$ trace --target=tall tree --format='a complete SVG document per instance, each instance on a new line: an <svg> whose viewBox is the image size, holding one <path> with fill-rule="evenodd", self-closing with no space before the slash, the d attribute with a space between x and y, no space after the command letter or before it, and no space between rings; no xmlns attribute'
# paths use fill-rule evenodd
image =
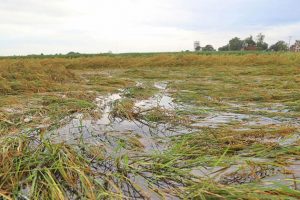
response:
<svg viewBox="0 0 300 200"><path fill-rule="evenodd" d="M214 47L211 45L206 45L205 48L204 46L202 50L205 51L215 51Z"/></svg>
<svg viewBox="0 0 300 200"><path fill-rule="evenodd" d="M258 43L263 43L265 38L265 37L266 36L261 33L259 33L256 37L257 44Z"/></svg>
<svg viewBox="0 0 300 200"><path fill-rule="evenodd" d="M278 42L274 44L271 46L270 45L270 50L275 51L287 51L289 48L287 43L283 41L278 41Z"/></svg>
<svg viewBox="0 0 300 200"><path fill-rule="evenodd" d="M268 48L268 44L265 42L264 41L265 37L266 36L261 33L259 33L256 37L256 41L257 41L256 43L258 50L267 50Z"/></svg>
<svg viewBox="0 0 300 200"><path fill-rule="evenodd" d="M253 40L253 36L251 35L245 39L244 42L245 46L255 46L256 44L257 43Z"/></svg>
<svg viewBox="0 0 300 200"><path fill-rule="evenodd" d="M240 38L236 37L234 38L232 38L229 42L229 50L234 51L239 51L241 50L243 46L243 42Z"/></svg>
<svg viewBox="0 0 300 200"><path fill-rule="evenodd" d="M200 46L196 46L198 47L195 47L195 50L196 52L201 51L201 47Z"/></svg>

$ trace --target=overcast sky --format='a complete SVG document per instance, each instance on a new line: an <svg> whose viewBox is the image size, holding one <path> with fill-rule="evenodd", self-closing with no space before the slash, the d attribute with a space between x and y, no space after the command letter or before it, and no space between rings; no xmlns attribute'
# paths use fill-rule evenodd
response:
<svg viewBox="0 0 300 200"><path fill-rule="evenodd" d="M218 47L226 44L230 38L236 36L244 38L251 34L255 35L261 32L265 34L267 43L273 43L279 40L288 41L288 36L293 36L291 40L300 39L300 0L294 0L46 0L0 0L0 55L20 55L45 53L43 54L65 53L72 51L85 53L116 52L141 52L164 51L178 51L192 49L194 40L199 40L202 46L208 44Z"/></svg>

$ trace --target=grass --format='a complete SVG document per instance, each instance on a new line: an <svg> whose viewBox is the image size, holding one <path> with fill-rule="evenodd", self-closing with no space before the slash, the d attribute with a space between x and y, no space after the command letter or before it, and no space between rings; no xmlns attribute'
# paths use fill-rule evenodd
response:
<svg viewBox="0 0 300 200"><path fill-rule="evenodd" d="M140 54L108 55L93 55L66 57L48 57L0 58L0 196L4 199L115 199L156 198L160 199L176 197L183 199L300 199L300 194L297 188L285 185L265 186L262 177L258 176L248 183L230 184L207 177L193 174L193 170L202 169L226 169L236 165L241 167L240 173L227 174L224 179L243 174L243 169L250 170L250 174L245 173L240 179L252 177L258 173L263 174L269 170L278 169L283 172L290 164L300 159L299 138L289 145L280 145L277 140L283 141L299 133L299 126L296 122L299 118L300 70L299 66L300 54L288 53L229 53L198 54L190 53ZM105 96L112 93L121 93L123 98L113 103L110 117L134 121L139 120L151 124L155 123L185 126L192 129L187 133L163 138L156 136L148 138L141 133L134 133L124 130L121 134L113 131L104 134L100 131L94 131L93 142L83 139L85 132L80 133L82 137L73 144L63 141L57 141L48 136L50 132L68 122L68 117L75 113L81 113L96 120L100 117L101 111L97 106L95 100L97 96ZM167 110L158 106L145 111L137 108L135 102L147 99L160 92L154 86L154 82L168 81L167 92L180 107L173 110ZM207 127L193 128L193 122L209 119L219 113L230 113L243 114L250 117L244 120L234 120L212 128ZM165 146L162 150L147 150L142 142L143 138L162 141ZM256 117L272 118L281 122L276 124L248 124Z"/></svg>
<svg viewBox="0 0 300 200"><path fill-rule="evenodd" d="M47 125L50 127L53 125L58 124L60 120L74 113L79 112L95 116L98 114L94 112L96 105L92 102L87 100L95 95L88 96L88 94L84 94L84 98L77 94L70 94L66 93L65 96L57 95L59 94L53 95L38 95L34 97L29 101L22 102L22 104L12 104L8 107L9 111L4 112L0 115L2 119L0 123L0 134L3 134L7 132L16 132L20 129L24 129L33 128L39 125Z"/></svg>
<svg viewBox="0 0 300 200"><path fill-rule="evenodd" d="M132 100L128 99L121 99L123 100L116 101L113 106L113 108L110 114L111 114L113 118L117 118L126 119L132 120L136 118L138 114L135 109L134 107L134 103Z"/></svg>
<svg viewBox="0 0 300 200"><path fill-rule="evenodd" d="M254 199L259 197L272 198L278 197L295 199L299 197L300 193L283 187L276 189L266 189L253 186L251 187L240 186L234 187L211 183L209 180L193 178L188 173L189 168L196 164L203 163L202 158L192 159L189 155L193 152L186 152L179 148L183 147L180 142L164 153L155 154L147 154L141 157L128 157L126 153L115 157L111 156L105 156L105 149L98 146L92 146L82 143L77 147L53 143L48 140L42 138L21 136L14 137L1 137L1 166L0 170L1 178L1 194L8 199L13 198L24 198L29 196L33 199L48 199L83 198L96 199L109 198L120 199L130 197L126 195L134 195L146 197L151 194L146 192L155 193L162 198L169 196L180 196L183 198L224 198L239 199L242 194L246 198ZM143 189L141 184L130 179L130 175L134 175L143 179L142 184L147 184L151 186L147 189ZM130 188L127 192L132 192L132 194L124 192L123 184ZM125 151L122 147L115 149L115 152Z"/></svg>
<svg viewBox="0 0 300 200"><path fill-rule="evenodd" d="M145 99L149 98L154 95L157 91L158 90L148 85L147 86L143 85L139 86L129 87L125 89L124 96L128 98L139 99Z"/></svg>
<svg viewBox="0 0 300 200"><path fill-rule="evenodd" d="M0 94L18 94L28 92L42 92L59 90L63 85L69 81L76 81L75 77L73 73L69 71L63 66L54 62L52 63L37 62L33 60L0 60L0 70L1 68L0 77Z"/></svg>

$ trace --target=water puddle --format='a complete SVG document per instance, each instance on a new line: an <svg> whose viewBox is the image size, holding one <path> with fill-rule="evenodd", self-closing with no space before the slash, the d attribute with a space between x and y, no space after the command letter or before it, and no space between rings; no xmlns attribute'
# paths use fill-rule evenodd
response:
<svg viewBox="0 0 300 200"><path fill-rule="evenodd" d="M251 162L262 163L270 162L271 161L267 159L257 158L250 158L244 159L240 158L240 160L235 164L227 166L220 166L206 167L196 168L191 171L191 174L196 176L201 177L211 178L216 181L225 183L225 181L223 181L231 176L231 175L236 173L240 171L244 171L245 173L245 170L243 170L249 161Z"/></svg>
<svg viewBox="0 0 300 200"><path fill-rule="evenodd" d="M224 102L224 103L232 108L237 109L244 109L255 112L259 112L276 113L286 113L291 111L284 105L279 103L273 103L262 105L260 105L253 103L240 104L235 102Z"/></svg>
<svg viewBox="0 0 300 200"><path fill-rule="evenodd" d="M282 124L282 121L275 119L267 117L261 116L254 116L252 120L246 123L245 124L245 125L250 126L262 126L273 125Z"/></svg>
<svg viewBox="0 0 300 200"><path fill-rule="evenodd" d="M168 110L174 110L174 109L179 106L175 103L174 104L173 98L169 95L167 91L166 91L168 83L166 82L158 82L154 83L154 87L155 87L160 90L160 92L149 99L136 102L135 105L137 107L143 109L150 109L155 107L159 107Z"/></svg>
<svg viewBox="0 0 300 200"><path fill-rule="evenodd" d="M205 117L193 116L189 116L190 120L194 122L190 125L177 123L176 125L166 122L152 122L142 119L124 119L110 116L115 102L123 99L123 94L124 90L120 90L120 92L104 96L97 97L95 101L102 115L100 119L84 119L80 113L69 118L73 119L67 124L52 133L52 138L56 138L55 141L65 141L69 143L75 143L79 140L84 140L93 143L108 141L110 145L116 145L118 138L124 140L128 137L136 138L142 147L146 150L161 150L165 147L163 139L167 140L168 137L192 132L205 127L216 128L224 126L233 123L240 123L243 127L246 130L254 126L279 125L289 122L257 115L240 114L231 112L221 112L217 113L212 111ZM145 100L139 100L134 102L134 107L141 111L146 113L155 108L159 108L161 112L166 111L171 111L185 109L184 105L180 105L174 102L167 89L168 83L166 82L157 82L153 85L160 91L150 98ZM287 140L276 140L275 142L285 145L289 145L291 142L295 142L296 139L291 138ZM142 85L142 83L137 83L138 85Z"/></svg>
<svg viewBox="0 0 300 200"><path fill-rule="evenodd" d="M154 88L155 87L160 90L166 90L168 85L168 82L155 82L154 84Z"/></svg>
<svg viewBox="0 0 300 200"><path fill-rule="evenodd" d="M225 125L232 122L241 122L250 118L250 116L242 114L232 113L219 113L217 114L212 114L202 119L198 119L198 121L197 122L192 124L192 126L197 127L207 127L216 128L222 125Z"/></svg>
<svg viewBox="0 0 300 200"><path fill-rule="evenodd" d="M203 178L208 178L226 185L235 184L242 184L256 182L260 182L260 184L271 187L275 187L279 185L285 185L295 189L299 189L300 173L300 161L298 160L291 161L287 166L279 167L273 165L269 165L266 163L272 163L272 160L267 159L255 158L249 158L247 162L243 161L240 161L236 164L224 167L220 166L212 167L204 167L193 169L190 173L195 176ZM250 161L256 164L248 165L247 163Z"/></svg>
<svg viewBox="0 0 300 200"><path fill-rule="evenodd" d="M278 141L278 144L281 146L285 147L290 146L296 144L299 140L300 142L300 133L296 133L298 134L294 134L290 136L284 138L280 138Z"/></svg>
<svg viewBox="0 0 300 200"><path fill-rule="evenodd" d="M135 106L142 109L150 109L155 107L159 107L164 109L171 110L169 109L173 109L177 106L176 105L173 101L172 97L171 97L167 95L162 94L158 94L154 96L147 100L143 100L135 103Z"/></svg>
<svg viewBox="0 0 300 200"><path fill-rule="evenodd" d="M261 180L263 185L265 185L271 187L275 187L279 185L283 185L288 186L294 189L300 189L300 160L294 160L296 161L291 161L291 163L283 168L280 173L278 173L272 176L267 177Z"/></svg>
<svg viewBox="0 0 300 200"><path fill-rule="evenodd" d="M278 113L286 113L290 111L291 110L287 109L285 105L277 103L272 103L274 104L267 105L264 107L257 107L257 105L255 104L248 104L250 105L250 109L251 111L260 112Z"/></svg>
<svg viewBox="0 0 300 200"><path fill-rule="evenodd" d="M95 101L102 114L99 119L86 119L81 113L70 117L70 122L55 131L51 132L51 140L73 144L77 144L81 141L90 144L105 145L110 148L107 152L111 152L121 144L123 153L134 151L136 153L144 153L152 151L164 151L168 146L170 137L177 135L190 133L204 127L216 128L233 123L240 123L246 131L253 126L260 126L281 124L289 122L277 119L256 115L251 115L228 112L215 112L212 110L206 114L206 117L193 116L189 116L193 124L161 122L154 122L148 121L142 118L126 119L111 116L112 111L116 102L124 98L122 90L118 93L97 97ZM282 170L270 165L248 165L241 161L236 164L225 167L205 167L194 169L190 172L193 176L210 178L224 184L239 184L250 183L256 181L260 181L264 184L268 185L271 181L281 181L297 177L300 177L299 167L300 163L294 162L285 169L291 174L282 173ZM153 85L160 91L150 98L145 100L136 100L133 107L141 112L146 113L156 108L161 112L168 111L174 111L182 109L186 109L185 105L180 105L176 103L168 92L168 82L158 82ZM275 140L280 146L289 146L299 141L300 135L295 135L288 138L280 139ZM134 176L129 178L140 185L146 191L147 187L145 178ZM267 160L252 160L252 162L270 162ZM135 193L129 190L127 196L134 196ZM156 196L151 193L151 197Z"/></svg>
<svg viewBox="0 0 300 200"><path fill-rule="evenodd" d="M130 137L136 139L135 143L140 143L140 146L144 148L144 150L162 150L164 147L163 137L167 140L167 137L191 132L191 129L179 124L175 125L170 123L165 123L151 122L141 119L137 119L129 120L111 116L111 112L113 108L114 103L122 98L122 92L105 96L100 96L96 98L96 103L101 111L102 115L100 119L84 119L82 114L75 115L69 123L55 131L51 133L52 140L59 141L64 141L68 143L76 143L80 140L83 140L88 143L101 143L105 142L112 146L116 146L118 142L118 139L126 140ZM155 83L155 87L161 91L149 99L137 101L135 103L135 107L142 111L146 111L155 108L159 108L162 110L174 110L177 105L173 102L173 98L166 93L167 83L165 82Z"/></svg>
<svg viewBox="0 0 300 200"><path fill-rule="evenodd" d="M235 113L227 112L222 112L220 113L214 113L210 114L206 117L202 118L194 119L196 122L192 124L192 126L197 127L207 127L216 128L233 123L239 122L243 125L246 130L250 127L264 126L273 125L300 125L293 119L283 118L279 119L261 116L262 115L251 115Z"/></svg>

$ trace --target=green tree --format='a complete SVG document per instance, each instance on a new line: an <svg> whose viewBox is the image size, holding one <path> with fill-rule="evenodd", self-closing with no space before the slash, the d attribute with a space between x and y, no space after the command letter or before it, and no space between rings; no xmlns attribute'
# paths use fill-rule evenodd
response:
<svg viewBox="0 0 300 200"><path fill-rule="evenodd" d="M201 51L201 47L199 46L198 45L195 49L196 52Z"/></svg>
<svg viewBox="0 0 300 200"><path fill-rule="evenodd" d="M202 50L205 51L215 51L214 47L211 45L206 45L205 48L204 46Z"/></svg>
<svg viewBox="0 0 300 200"><path fill-rule="evenodd" d="M228 44L219 48L218 47L218 51L229 51L229 45Z"/></svg>
<svg viewBox="0 0 300 200"><path fill-rule="evenodd" d="M288 49L288 44L286 42L282 41L278 41L278 42L272 45L271 45L269 49L273 51L287 51Z"/></svg>
<svg viewBox="0 0 300 200"><path fill-rule="evenodd" d="M264 41L265 37L266 36L261 33L259 33L256 37L256 41L257 41L256 43L258 50L267 50L268 48L268 44L265 42Z"/></svg>
<svg viewBox="0 0 300 200"><path fill-rule="evenodd" d="M80 53L78 52L74 52L72 51L68 53L65 55L72 56L80 55Z"/></svg>
<svg viewBox="0 0 300 200"><path fill-rule="evenodd" d="M268 44L264 42L262 43L257 43L257 46L258 50L267 50L268 48Z"/></svg>
<svg viewBox="0 0 300 200"><path fill-rule="evenodd" d="M243 42L240 38L236 37L234 38L232 38L229 42L229 50L232 51L239 51L241 50L243 46Z"/></svg>
<svg viewBox="0 0 300 200"><path fill-rule="evenodd" d="M265 37L266 36L261 33L259 33L256 37L257 44L258 43L263 43L265 38Z"/></svg>
<svg viewBox="0 0 300 200"><path fill-rule="evenodd" d="M256 46L256 42L253 40L253 36L251 35L244 40L244 44L247 46Z"/></svg>

